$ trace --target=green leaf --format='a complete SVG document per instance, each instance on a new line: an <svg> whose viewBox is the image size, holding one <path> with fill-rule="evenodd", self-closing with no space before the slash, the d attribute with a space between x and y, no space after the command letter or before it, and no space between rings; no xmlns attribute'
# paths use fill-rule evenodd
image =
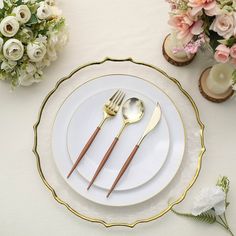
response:
<svg viewBox="0 0 236 236"><path fill-rule="evenodd" d="M27 23L28 26L30 26L38 23L38 19L36 15L34 14L33 13L30 19Z"/></svg>
<svg viewBox="0 0 236 236"><path fill-rule="evenodd" d="M176 211L173 209L172 208L172 212L176 214L177 215L186 217L194 219L194 220L210 224L212 224L216 222L216 216L213 214L209 212L205 212L200 214L201 215L195 216L194 215L187 213L180 213Z"/></svg>
<svg viewBox="0 0 236 236"><path fill-rule="evenodd" d="M18 6L23 4L23 1L22 0L18 0L17 3Z"/></svg>
<svg viewBox="0 0 236 236"><path fill-rule="evenodd" d="M228 47L232 47L236 42L236 38L233 37L227 40L227 45Z"/></svg>

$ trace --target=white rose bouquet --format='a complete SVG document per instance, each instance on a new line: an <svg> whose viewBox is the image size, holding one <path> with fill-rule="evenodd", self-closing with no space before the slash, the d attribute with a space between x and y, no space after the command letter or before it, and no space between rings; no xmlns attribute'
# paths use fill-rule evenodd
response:
<svg viewBox="0 0 236 236"><path fill-rule="evenodd" d="M64 47L68 39L68 33L65 24L65 19L61 16L61 12L55 4L54 0L0 0L0 80L9 81L13 87L22 86L28 86L36 82L41 82L44 68L49 66L51 62L57 59L58 51Z"/></svg>
<svg viewBox="0 0 236 236"><path fill-rule="evenodd" d="M217 182L216 186L210 187L203 189L199 192L199 196L197 197L193 203L192 212L190 213L180 213L173 209L171 210L177 215L191 218L205 223L212 224L216 223L223 227L231 236L235 236L234 235L229 226L226 216L226 210L229 205L228 198L227 200L229 189L229 184L230 184L229 180L225 175L224 177L220 177Z"/></svg>

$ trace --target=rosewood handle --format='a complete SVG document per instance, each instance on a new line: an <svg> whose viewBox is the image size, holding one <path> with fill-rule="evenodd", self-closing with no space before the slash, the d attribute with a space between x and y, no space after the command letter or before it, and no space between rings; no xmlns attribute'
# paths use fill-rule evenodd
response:
<svg viewBox="0 0 236 236"><path fill-rule="evenodd" d="M89 139L79 155L76 161L72 167L72 168L69 173L67 177L68 178L70 177L73 172L76 168L79 163L83 158L86 153L91 145L95 139L101 128L99 127L98 126L92 135Z"/></svg>
<svg viewBox="0 0 236 236"><path fill-rule="evenodd" d="M131 162L137 151L139 147L139 145L136 145L126 161L122 167L112 186L107 195L107 199L108 198L121 178L125 172Z"/></svg>
<svg viewBox="0 0 236 236"><path fill-rule="evenodd" d="M89 189L96 179L103 167L109 158L113 150L119 139L118 138L117 136L113 141L109 148L104 156L97 169L94 175L87 188L88 191Z"/></svg>

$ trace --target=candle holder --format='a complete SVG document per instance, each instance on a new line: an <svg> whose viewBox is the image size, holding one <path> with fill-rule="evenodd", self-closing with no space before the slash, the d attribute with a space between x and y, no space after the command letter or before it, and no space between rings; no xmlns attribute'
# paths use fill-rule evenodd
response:
<svg viewBox="0 0 236 236"><path fill-rule="evenodd" d="M193 60L195 58L196 54L187 54L184 50L176 53L173 53L173 49L176 48L183 48L183 46L180 41L176 38L174 31L173 33L167 35L164 40L162 47L162 51L163 55L167 61L171 64L175 66L184 66L190 64Z"/></svg>
<svg viewBox="0 0 236 236"><path fill-rule="evenodd" d="M202 95L208 100L212 102L219 103L223 102L229 99L234 93L234 91L231 86L231 82L232 74L234 69L231 65L227 64L218 64L211 67L205 69L201 74L199 81L199 89Z"/></svg>

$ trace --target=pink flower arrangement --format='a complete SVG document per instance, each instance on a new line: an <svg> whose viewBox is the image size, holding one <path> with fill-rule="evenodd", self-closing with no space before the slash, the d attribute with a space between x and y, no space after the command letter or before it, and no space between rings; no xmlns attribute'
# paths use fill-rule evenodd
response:
<svg viewBox="0 0 236 236"><path fill-rule="evenodd" d="M214 57L217 62L224 63L229 62L236 66L236 0L167 0L171 7L170 17L168 22L176 34L177 39L181 41L184 46L184 50L188 53L192 53L193 54L197 52L201 45L205 44L209 44L214 53ZM179 49L175 49L176 53Z"/></svg>

